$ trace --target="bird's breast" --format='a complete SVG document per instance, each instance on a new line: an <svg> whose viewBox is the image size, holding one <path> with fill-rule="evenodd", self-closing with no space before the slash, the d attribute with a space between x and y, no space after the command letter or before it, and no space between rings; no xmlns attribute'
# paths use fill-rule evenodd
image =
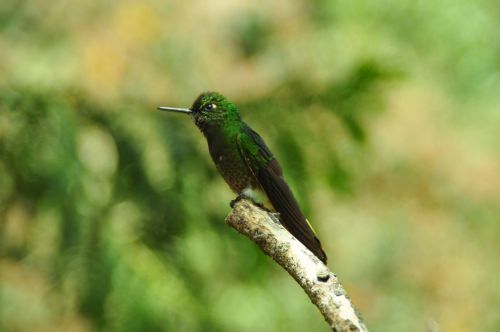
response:
<svg viewBox="0 0 500 332"><path fill-rule="evenodd" d="M236 140L232 141L226 138L227 139L214 139L208 141L210 154L215 164L218 171L222 176L233 192L240 193L246 188L257 188L259 186L257 181L247 166L245 161L240 154Z"/></svg>

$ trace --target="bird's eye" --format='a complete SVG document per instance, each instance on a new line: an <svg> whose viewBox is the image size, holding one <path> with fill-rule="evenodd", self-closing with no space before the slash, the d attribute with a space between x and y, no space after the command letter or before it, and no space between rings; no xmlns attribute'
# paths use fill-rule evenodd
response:
<svg viewBox="0 0 500 332"><path fill-rule="evenodd" d="M212 103L213 104L208 104L205 106L205 110L208 111L209 111L216 108L216 105Z"/></svg>

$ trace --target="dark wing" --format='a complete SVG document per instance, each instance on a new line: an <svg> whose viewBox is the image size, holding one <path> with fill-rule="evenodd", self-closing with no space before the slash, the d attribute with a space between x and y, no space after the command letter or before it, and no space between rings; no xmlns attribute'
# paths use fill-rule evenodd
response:
<svg viewBox="0 0 500 332"><path fill-rule="evenodd" d="M238 137L238 143L239 151L247 165L258 181L276 211L280 213L280 219L284 227L322 261L326 264L327 257L322 248L320 242L302 212L291 190L285 181L282 176L282 170L278 162L274 157L260 136L247 125Z"/></svg>

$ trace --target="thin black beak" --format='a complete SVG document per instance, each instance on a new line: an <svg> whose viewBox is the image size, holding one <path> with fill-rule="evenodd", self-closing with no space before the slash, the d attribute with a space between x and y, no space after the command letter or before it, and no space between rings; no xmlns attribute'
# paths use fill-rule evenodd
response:
<svg viewBox="0 0 500 332"><path fill-rule="evenodd" d="M177 112L182 113L189 114L193 112L189 109L185 108L167 107L158 107L158 110L165 111Z"/></svg>

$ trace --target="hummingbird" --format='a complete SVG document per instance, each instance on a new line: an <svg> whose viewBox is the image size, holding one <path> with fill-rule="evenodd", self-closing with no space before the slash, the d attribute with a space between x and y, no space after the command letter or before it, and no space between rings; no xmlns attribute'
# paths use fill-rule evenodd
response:
<svg viewBox="0 0 500 332"><path fill-rule="evenodd" d="M289 186L283 176L282 168L260 135L243 122L236 106L224 96L215 92L206 92L199 95L190 108L166 107L158 107L159 110L182 113L191 116L196 125L206 138L210 155L218 171L234 193L238 194L238 198L247 197L255 201L261 196L271 211L279 213L279 219L284 228L296 238L326 265L327 258L319 240L311 225L302 212Z"/></svg>

